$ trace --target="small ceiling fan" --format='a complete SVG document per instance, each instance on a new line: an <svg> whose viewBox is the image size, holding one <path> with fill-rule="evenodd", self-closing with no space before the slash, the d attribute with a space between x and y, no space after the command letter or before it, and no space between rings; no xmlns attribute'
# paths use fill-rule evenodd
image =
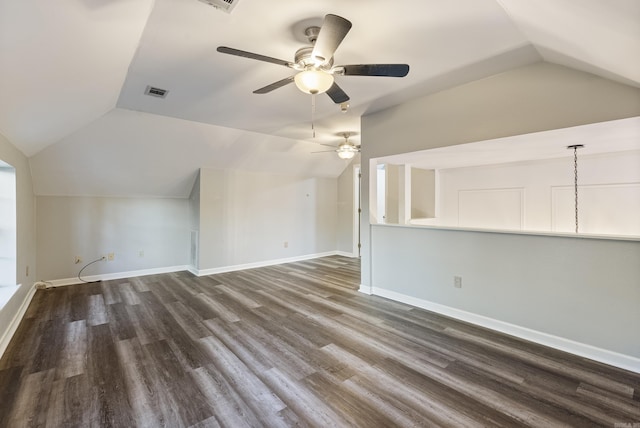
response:
<svg viewBox="0 0 640 428"><path fill-rule="evenodd" d="M337 84L334 79L335 75L355 76L405 77L409 71L409 64L388 64L334 65L333 55L351 28L353 23L337 15L327 14L321 27L313 26L306 29L305 34L312 45L298 49L294 57L294 63L258 54L223 46L217 48L218 52L281 65L297 71L298 73L254 91L255 94L265 94L293 82L301 91L311 94L317 94L325 92L337 105L347 102L350 98Z"/></svg>
<svg viewBox="0 0 640 428"><path fill-rule="evenodd" d="M339 144L336 149L332 150L321 151L313 152L312 153L336 152L341 159L352 159L356 153L360 152L360 147L349 141L349 138L352 134L348 132L338 134L344 136L344 141ZM334 145L330 147L335 147Z"/></svg>

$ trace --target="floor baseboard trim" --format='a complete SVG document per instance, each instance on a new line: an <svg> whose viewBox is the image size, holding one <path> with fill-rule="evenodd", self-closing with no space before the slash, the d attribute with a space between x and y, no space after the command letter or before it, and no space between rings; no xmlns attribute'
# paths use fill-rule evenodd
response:
<svg viewBox="0 0 640 428"><path fill-rule="evenodd" d="M342 251L336 251L335 254L336 255L351 258L357 258L358 256L353 253L346 252Z"/></svg>
<svg viewBox="0 0 640 428"><path fill-rule="evenodd" d="M0 338L0 358L2 357L26 312L29 305L35 294L36 290L35 284L32 285L19 308L15 315Z"/></svg>
<svg viewBox="0 0 640 428"><path fill-rule="evenodd" d="M635 372L640 374L640 359L632 356L622 354L538 331L519 326L491 318L450 307L393 291L381 288L371 287L371 294L414 306L493 330L576 355L616 367ZM362 285L360 290L367 294Z"/></svg>
<svg viewBox="0 0 640 428"><path fill-rule="evenodd" d="M372 291L370 286L366 286L360 283L358 291L364 294L369 295L373 295Z"/></svg>
<svg viewBox="0 0 640 428"><path fill-rule="evenodd" d="M319 253L293 257L289 258L276 259L257 262L244 264L233 265L216 268L205 269L201 270L190 269L191 272L198 276L204 276L250 269L270 266L301 261L324 257L330 256L341 255L338 251L331 251L329 252Z"/></svg>
<svg viewBox="0 0 640 428"><path fill-rule="evenodd" d="M180 266L176 266L160 268L145 269L141 270L121 272L88 276L84 276L83 279L86 282L91 282L112 280L143 276L176 272L190 270L189 266L184 265ZM69 278L46 281L49 287L56 287L65 286L84 283L77 277L73 278Z"/></svg>

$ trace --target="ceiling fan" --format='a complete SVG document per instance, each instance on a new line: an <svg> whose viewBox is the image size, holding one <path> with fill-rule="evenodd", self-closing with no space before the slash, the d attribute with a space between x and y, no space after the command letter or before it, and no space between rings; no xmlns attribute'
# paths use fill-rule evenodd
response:
<svg viewBox="0 0 640 428"><path fill-rule="evenodd" d="M311 94L317 94L325 92L336 104L346 103L350 98L337 84L334 79L335 75L355 76L405 77L409 71L409 64L388 64L334 65L333 55L344 38L352 27L352 23L346 19L329 13L325 17L321 27L313 26L306 29L305 34L312 45L298 49L294 57L294 63L258 54L223 46L217 48L218 52L281 65L297 71L295 75L286 78L254 91L255 94L265 94L293 82L301 91Z"/></svg>
<svg viewBox="0 0 640 428"><path fill-rule="evenodd" d="M345 160L352 159L356 153L360 152L360 147L355 145L353 142L349 141L349 138L352 134L348 132L338 134L344 136L344 141L339 144L336 149L332 150L321 151L313 152L312 153L336 152L340 158ZM329 147L335 147L334 145Z"/></svg>

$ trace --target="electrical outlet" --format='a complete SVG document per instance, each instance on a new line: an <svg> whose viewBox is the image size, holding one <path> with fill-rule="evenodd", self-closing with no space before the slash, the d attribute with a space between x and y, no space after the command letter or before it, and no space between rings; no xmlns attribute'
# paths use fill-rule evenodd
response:
<svg viewBox="0 0 640 428"><path fill-rule="evenodd" d="M82 260L81 256L76 256L75 259L74 263L77 264L81 263L82 261Z"/></svg>
<svg viewBox="0 0 640 428"><path fill-rule="evenodd" d="M462 288L462 277L460 276L454 276L454 287L457 288Z"/></svg>
<svg viewBox="0 0 640 428"><path fill-rule="evenodd" d="M113 252L112 253L108 253L107 258L108 261L114 261L115 256Z"/></svg>
<svg viewBox="0 0 640 428"><path fill-rule="evenodd" d="M288 241L284 241L284 248L288 248Z"/></svg>

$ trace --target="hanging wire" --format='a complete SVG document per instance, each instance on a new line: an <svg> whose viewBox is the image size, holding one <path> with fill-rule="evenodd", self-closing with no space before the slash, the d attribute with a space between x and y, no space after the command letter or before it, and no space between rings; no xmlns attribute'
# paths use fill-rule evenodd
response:
<svg viewBox="0 0 640 428"><path fill-rule="evenodd" d="M98 281L87 281L81 278L81 275L84 270L89 266L100 261L105 260L105 257L103 256L99 258L88 263L83 267L80 270L77 277L81 282L85 283L100 282Z"/></svg>
<svg viewBox="0 0 640 428"><path fill-rule="evenodd" d="M575 233L579 233L579 221L578 198L578 171L577 148L583 148L583 145L572 145L567 147L569 149L573 149L574 153L574 194L575 200L574 198L575 216Z"/></svg>

